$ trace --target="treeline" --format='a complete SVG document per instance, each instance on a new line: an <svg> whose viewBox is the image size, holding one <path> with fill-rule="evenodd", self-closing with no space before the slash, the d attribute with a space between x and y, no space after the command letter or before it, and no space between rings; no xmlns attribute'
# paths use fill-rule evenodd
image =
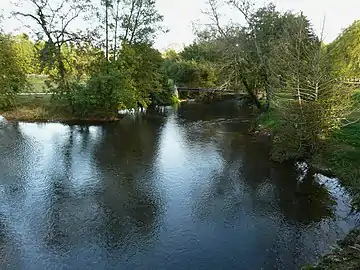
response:
<svg viewBox="0 0 360 270"><path fill-rule="evenodd" d="M177 101L172 93L174 81L179 81L179 84L206 85L202 80L210 80L212 75L206 67L193 61L179 61L177 53L175 58L162 54L152 46L157 34L166 30L162 24L163 17L156 11L154 0L104 0L96 7L88 0L75 1L27 0L26 2L31 8L27 14L21 9L12 13L30 27L29 35L10 36L4 33L0 33L0 59L4 76L0 78L0 108L5 109L16 105L16 95L31 86L26 78L28 74L46 75L49 91L53 93L53 100L66 102L74 115L115 114L120 109L136 107L140 104L145 107L151 104L170 104Z"/></svg>
<svg viewBox="0 0 360 270"><path fill-rule="evenodd" d="M115 115L118 109L135 107L139 104L145 107L151 104L171 104L174 100L171 90L173 85L193 87L217 88L247 93L250 101L261 112L277 110L281 133L276 140L286 151L280 147L276 155L281 159L311 153L323 138L342 125L353 109L353 88L342 85L338 78L358 76L360 72L359 45L360 24L356 22L342 33L333 43L326 45L316 33L305 15L288 12L279 12L272 3L256 9L248 0L208 0L208 10L204 12L212 23L197 27L197 39L179 53L170 50L162 54L152 46L157 35L166 30L163 24L163 17L157 12L154 0L103 0L97 7L87 0L74 1L26 0L32 8L28 13L23 13L21 8L12 15L28 21L35 43L24 34L13 38L1 33L0 54L1 63L5 75L1 77L1 107L10 106L14 103L14 96L27 86L26 74L47 74L50 81L48 85L54 94L54 99L66 101L74 115L88 115L97 112ZM240 24L227 19L228 23L222 24L221 9L224 5L237 12L246 23Z"/></svg>
<svg viewBox="0 0 360 270"><path fill-rule="evenodd" d="M359 99L356 95L354 86L343 84L340 80L345 77L360 77L360 39L360 25L357 21L347 29L331 44L324 44L321 36L317 35L307 17L303 13L279 12L273 4L257 8L246 0L207 0L208 8L205 12L211 23L199 28L196 41L181 52L180 56L187 61L194 61L215 70L213 80L217 87L246 93L253 105L261 112L271 116L276 124L273 128L274 142L272 158L277 160L296 159L310 156L318 150L334 131L344 126L355 123L360 119L354 119L354 112L360 108ZM223 18L220 8L224 6L238 13L245 23L241 24L233 22L222 24Z"/></svg>

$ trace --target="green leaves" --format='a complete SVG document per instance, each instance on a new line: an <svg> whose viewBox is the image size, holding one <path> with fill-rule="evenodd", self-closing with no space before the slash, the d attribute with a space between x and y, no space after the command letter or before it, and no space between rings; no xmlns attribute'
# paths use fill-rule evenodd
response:
<svg viewBox="0 0 360 270"><path fill-rule="evenodd" d="M343 33L333 42L326 47L329 58L333 65L333 71L335 75L342 77L349 78L360 77L360 21L355 21L353 24L343 31Z"/></svg>
<svg viewBox="0 0 360 270"><path fill-rule="evenodd" d="M178 55L174 54L174 52L166 54L164 62L162 67L167 76L173 80L177 86L195 87L199 87L210 88L215 86L217 81L217 75L214 66L215 65L208 61L197 61L190 56L189 51L184 48L184 51ZM196 47L196 45L191 45L192 49Z"/></svg>
<svg viewBox="0 0 360 270"><path fill-rule="evenodd" d="M4 35L0 33L0 68L1 72L0 77L0 109L5 109L14 105L14 96L25 88L26 84L26 76L24 68L21 64L22 59L18 57L16 48L14 40L9 36Z"/></svg>
<svg viewBox="0 0 360 270"><path fill-rule="evenodd" d="M86 84L82 86L75 84L69 98L76 113L82 115L88 115L89 113L115 115L119 109L130 108L136 108L139 102L145 107L150 103L150 97L152 93L161 92L165 86L163 74L160 69L162 61L161 54L156 50L145 44L137 44L135 45L124 45L121 50L119 58L115 61L109 63L102 58L95 62L95 68Z"/></svg>

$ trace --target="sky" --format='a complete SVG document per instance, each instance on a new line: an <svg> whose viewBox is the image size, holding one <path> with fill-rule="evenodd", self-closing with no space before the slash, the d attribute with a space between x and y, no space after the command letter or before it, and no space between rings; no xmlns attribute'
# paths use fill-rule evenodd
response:
<svg viewBox="0 0 360 270"><path fill-rule="evenodd" d="M271 2L275 3L277 7L280 11L286 11L290 10L296 12L302 11L309 18L318 34L320 34L322 27L322 23L325 17L324 38L325 42L330 42L335 39L338 34L355 20L360 18L360 0L272 0L252 0L259 6ZM205 23L206 19L201 10L206 10L205 0L156 0L158 9L164 17L164 23L170 32L159 35L155 43L155 47L161 50L172 48L179 50L185 45L189 44L194 40L193 27L193 23ZM19 28L20 23L13 19L8 19L4 21L4 30L12 33L14 29ZM0 8L7 14L12 10L11 0L0 0ZM225 22L239 17L238 13L224 11L222 20Z"/></svg>

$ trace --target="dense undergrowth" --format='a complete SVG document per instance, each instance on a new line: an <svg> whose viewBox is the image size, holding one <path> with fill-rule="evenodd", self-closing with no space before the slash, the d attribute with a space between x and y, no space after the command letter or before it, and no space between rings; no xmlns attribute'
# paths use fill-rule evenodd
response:
<svg viewBox="0 0 360 270"><path fill-rule="evenodd" d="M313 155L304 157L314 166L324 171L328 171L337 176L343 184L353 196L353 202L355 207L360 208L360 168L359 164L360 158L360 121L336 130L327 138L324 139L319 147ZM281 131L282 124L278 113L274 108L268 112L260 116L259 125L261 130L263 130L275 135ZM360 118L360 90L358 90L354 97L359 109L352 114L350 121L355 121Z"/></svg>
<svg viewBox="0 0 360 270"><path fill-rule="evenodd" d="M355 104L355 110L349 120L355 123L347 125L332 132L329 137L325 138L314 153L315 154L306 157L309 164L320 171L329 173L338 177L341 183L352 196L353 207L358 210L360 209L360 168L359 164L360 158L360 121L356 122L360 117L360 90L357 90L354 96ZM335 248L329 253L323 256L316 265L304 267L303 269L329 270L360 269L360 228L355 228L342 240L338 242ZM273 138L278 134L282 132L282 127L281 118L275 109L271 109L266 113L261 115L259 119L259 124L260 130L271 134ZM275 143L272 148L277 148Z"/></svg>

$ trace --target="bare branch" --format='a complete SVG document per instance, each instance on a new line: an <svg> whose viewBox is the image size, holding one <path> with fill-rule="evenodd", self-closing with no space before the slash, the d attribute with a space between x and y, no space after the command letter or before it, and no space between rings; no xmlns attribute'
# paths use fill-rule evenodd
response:
<svg viewBox="0 0 360 270"><path fill-rule="evenodd" d="M359 122L360 122L360 118L359 118L355 120L347 123L341 126L343 127L341 128L345 127L355 124Z"/></svg>
<svg viewBox="0 0 360 270"><path fill-rule="evenodd" d="M33 19L41 26L41 22L40 19L31 14L27 14L20 12L14 12L13 15L16 16L20 15L21 16L25 17L29 17Z"/></svg>
<svg viewBox="0 0 360 270"><path fill-rule="evenodd" d="M227 36L220 23L220 15L218 11L219 7L217 0L208 0L207 2L210 7L211 11L209 12L204 12L204 14L208 15L209 18L214 22L217 29L222 36L225 37Z"/></svg>

